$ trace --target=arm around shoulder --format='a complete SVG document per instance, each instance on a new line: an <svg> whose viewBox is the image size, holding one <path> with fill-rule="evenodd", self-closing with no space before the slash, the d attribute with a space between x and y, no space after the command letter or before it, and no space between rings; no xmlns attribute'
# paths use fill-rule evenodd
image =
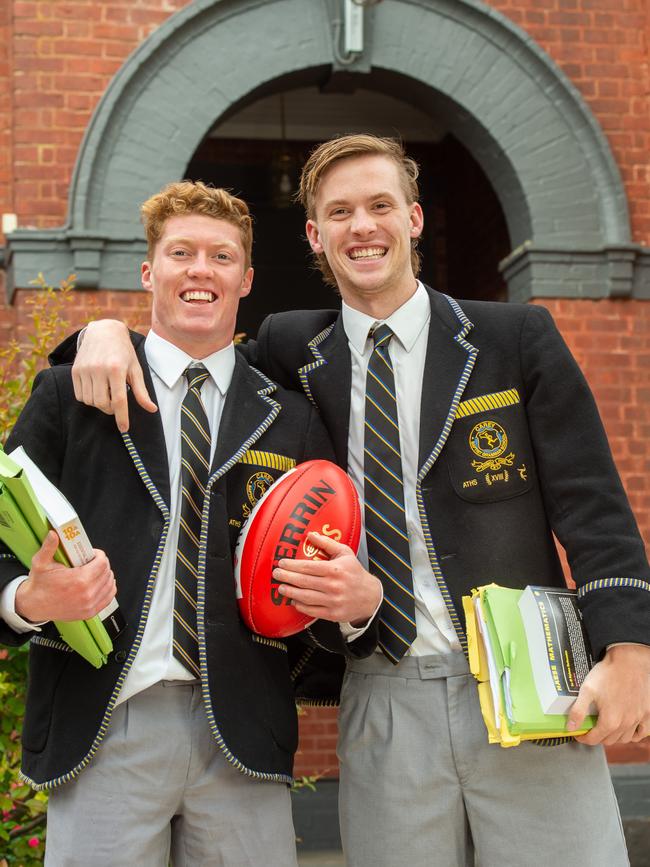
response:
<svg viewBox="0 0 650 867"><path fill-rule="evenodd" d="M137 402L147 411L154 412L158 409L147 392L141 367L133 347L143 338L138 333L129 331L123 323L116 320L100 320L87 325L76 348L72 376L76 400L115 416L117 427L122 432L127 431L129 424L127 394L127 388L130 387ZM72 351L71 342L72 338L68 338L51 356L58 360L62 350L66 360Z"/></svg>

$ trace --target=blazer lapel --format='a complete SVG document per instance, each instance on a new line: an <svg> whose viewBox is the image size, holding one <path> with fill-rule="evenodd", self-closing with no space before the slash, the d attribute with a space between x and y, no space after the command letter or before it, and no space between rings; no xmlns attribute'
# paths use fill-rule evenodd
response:
<svg viewBox="0 0 650 867"><path fill-rule="evenodd" d="M140 476L159 506L164 511L170 507L170 487L168 461L162 424L159 413L150 413L141 408L129 392L129 411L130 427L127 434L123 434L123 438ZM155 399L155 391L144 351L144 338L136 345L136 353L141 364L147 389L150 395ZM159 501L161 497L163 506Z"/></svg>
<svg viewBox="0 0 650 867"><path fill-rule="evenodd" d="M431 318L422 390L419 448L419 480L423 479L437 458L446 441L455 417L456 410L474 365L479 350L465 339L473 326L456 301L440 293L429 290L431 305Z"/></svg>
<svg viewBox="0 0 650 867"><path fill-rule="evenodd" d="M227 394L218 430L216 447L211 470L210 482L229 470L252 444L257 441L273 422L280 411L280 405L271 396L276 390L276 385L256 370L252 369L240 354L236 352L236 362L232 380Z"/></svg>
<svg viewBox="0 0 650 867"><path fill-rule="evenodd" d="M305 393L309 399L319 410L333 443L338 462L347 468L348 436L350 405L351 375L351 363L348 343L343 326L342 318L340 314L334 323L317 335L308 343L307 350L314 360L299 369L298 373Z"/></svg>

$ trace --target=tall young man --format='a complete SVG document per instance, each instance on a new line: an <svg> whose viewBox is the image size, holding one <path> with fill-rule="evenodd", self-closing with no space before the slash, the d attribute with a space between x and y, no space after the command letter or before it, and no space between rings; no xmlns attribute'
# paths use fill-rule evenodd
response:
<svg viewBox="0 0 650 867"><path fill-rule="evenodd" d="M268 317L249 351L254 363L284 383L304 392L317 406L332 437L339 462L348 469L365 500L368 570L381 578L385 596L375 624L379 651L366 660L349 662L342 693L340 722L341 824L348 865L431 865L486 865L624 865L628 861L602 744L636 741L650 733L650 570L588 386L543 307L453 300L420 284L415 246L423 228L414 164L393 141L361 135L341 137L317 147L304 168L301 185L309 242L325 276L341 293L343 310L284 313ZM495 580L506 586L564 583L552 532L565 546L597 664L584 684L568 720L575 731L592 699L599 708L599 722L590 734L555 747L524 746L507 750L487 744L474 682L467 669L460 598L474 586ZM87 360L76 372L77 394L87 400L96 390L105 409L115 409L124 426L124 371L145 403L123 334L113 325L99 326L83 342ZM323 610L321 587L343 563L280 563L283 591L302 610ZM92 359L108 351L117 355L105 374ZM356 573L356 586L369 583L368 572Z"/></svg>
<svg viewBox="0 0 650 867"><path fill-rule="evenodd" d="M152 294L151 331L135 345L147 386L161 410L154 416L132 403L130 432L121 436L110 418L75 401L69 366L55 367L38 375L32 394L7 443L8 449L20 444L71 500L98 549L92 563L68 570L52 562L57 540L48 536L27 577L6 552L0 560L0 640L11 645L31 640L29 690L23 737L23 776L37 788L50 790L46 863L52 867L113 867L120 864L154 867L191 865L296 865L288 788L298 733L287 643L252 635L238 615L231 559L238 530L256 495L296 462L331 455L331 447L317 413L304 397L278 388L234 351L233 337L239 300L251 291L251 220L246 204L224 191L188 182L172 184L143 204L142 212L150 251L142 267L142 286ZM91 617L109 602L116 588L128 625L105 666L96 670L62 643L52 621ZM331 650L346 650L338 625L316 624L313 640Z"/></svg>

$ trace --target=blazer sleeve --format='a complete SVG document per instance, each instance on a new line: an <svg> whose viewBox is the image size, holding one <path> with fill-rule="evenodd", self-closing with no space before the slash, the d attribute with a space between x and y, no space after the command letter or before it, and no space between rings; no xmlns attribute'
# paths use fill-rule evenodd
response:
<svg viewBox="0 0 650 867"><path fill-rule="evenodd" d="M78 330L63 339L63 341L56 346L48 356L48 362L52 367L63 364L72 364L76 358L78 338L81 330Z"/></svg>
<svg viewBox="0 0 650 867"><path fill-rule="evenodd" d="M248 341L245 350L249 362L284 387L290 389L303 392L296 372L303 362L292 353L292 340L287 315L277 314L270 314L264 320L259 329L257 339ZM281 341L276 340L279 334Z"/></svg>
<svg viewBox="0 0 650 867"><path fill-rule="evenodd" d="M546 511L551 528L566 551L573 578L577 586L579 603L595 657L599 658L609 645L618 642L650 643L650 573L643 543L614 462L595 401L583 375L546 309L530 305L521 332L520 354L525 391L524 397Z"/></svg>
<svg viewBox="0 0 650 867"><path fill-rule="evenodd" d="M64 338L61 343L56 346L48 356L48 363L53 367L65 364L73 364L77 354L77 345L81 329ZM143 339L143 335L138 332L129 329L129 334L133 345L136 349Z"/></svg>
<svg viewBox="0 0 650 867"><path fill-rule="evenodd" d="M58 484L63 449L62 434L63 424L56 378L52 370L40 371L35 379L32 393L21 413L5 445L5 450L9 452L20 445L24 446L29 455L52 482ZM0 545L0 590L4 589L14 578L26 574L26 569L5 546ZM32 633L16 633L0 619L0 642L9 645L20 645L31 637Z"/></svg>

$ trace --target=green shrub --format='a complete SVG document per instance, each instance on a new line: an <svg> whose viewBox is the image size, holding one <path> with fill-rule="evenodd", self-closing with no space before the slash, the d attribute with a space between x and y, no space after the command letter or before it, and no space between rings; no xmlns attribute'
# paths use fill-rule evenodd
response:
<svg viewBox="0 0 650 867"><path fill-rule="evenodd" d="M43 861L47 797L45 793L36 793L19 779L20 755L20 732L23 720L28 654L26 647L16 648L0 648L0 824L0 867L39 867ZM72 299L74 277L70 276L56 289L49 285L40 274L34 284L40 290L25 300L28 307L28 336L22 342L14 338L0 350L0 428L3 444L30 393L33 379L37 372L47 365L47 354L63 337L70 328L65 312Z"/></svg>

